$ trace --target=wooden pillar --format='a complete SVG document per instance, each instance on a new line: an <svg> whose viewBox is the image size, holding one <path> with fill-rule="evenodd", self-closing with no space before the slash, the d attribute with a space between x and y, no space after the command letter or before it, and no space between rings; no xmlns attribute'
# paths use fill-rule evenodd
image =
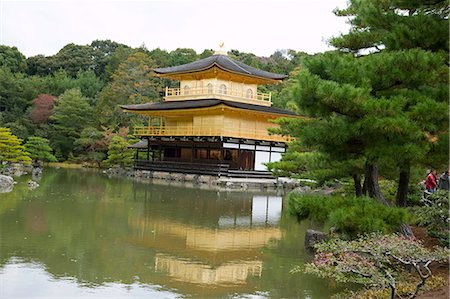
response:
<svg viewBox="0 0 450 299"><path fill-rule="evenodd" d="M223 164L224 162L224 157L225 153L224 150L223 143L220 143L220 163Z"/></svg>
<svg viewBox="0 0 450 299"><path fill-rule="evenodd" d="M150 143L148 137L147 140L147 161L151 160L149 159L150 149Z"/></svg>

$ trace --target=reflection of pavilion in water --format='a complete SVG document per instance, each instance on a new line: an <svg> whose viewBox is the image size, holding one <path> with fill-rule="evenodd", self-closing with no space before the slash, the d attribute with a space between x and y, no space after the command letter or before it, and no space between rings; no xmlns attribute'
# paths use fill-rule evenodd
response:
<svg viewBox="0 0 450 299"><path fill-rule="evenodd" d="M174 221L153 216L129 218L129 222L135 229L136 234L132 241L136 245L153 248L158 252L155 257L155 270L167 273L170 279L168 284L174 284L181 289L180 282L208 286L216 286L245 285L250 276L260 277L262 272L261 248L269 244L271 240L281 240L282 234L277 224L281 216L282 204L282 197L254 195L251 199L241 199L247 203L235 202L240 208L231 210L226 208L220 213L213 213L215 225L188 224L183 221ZM185 213L190 213L189 209Z"/></svg>
<svg viewBox="0 0 450 299"><path fill-rule="evenodd" d="M213 285L240 284L245 284L247 279L250 275L260 277L262 272L262 261L242 261L225 263L215 268L214 268L209 265L193 262L189 260L185 260L172 256L161 254L157 254L155 258L155 270L167 272L169 276L176 280L192 283Z"/></svg>

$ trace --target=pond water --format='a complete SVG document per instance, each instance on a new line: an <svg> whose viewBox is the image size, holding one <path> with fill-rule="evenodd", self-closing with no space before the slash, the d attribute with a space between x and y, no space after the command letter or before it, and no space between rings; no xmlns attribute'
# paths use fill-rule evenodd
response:
<svg viewBox="0 0 450 299"><path fill-rule="evenodd" d="M328 282L309 275L288 273L296 265L300 265L310 258L304 254L303 241L308 222L299 223L288 214L282 196L265 192L222 192L178 186L144 183L118 178L109 178L98 172L62 169L45 169L39 187L29 191L26 182L31 178L26 176L17 179L18 183L10 193L0 193L0 298L328 298L336 289Z"/></svg>

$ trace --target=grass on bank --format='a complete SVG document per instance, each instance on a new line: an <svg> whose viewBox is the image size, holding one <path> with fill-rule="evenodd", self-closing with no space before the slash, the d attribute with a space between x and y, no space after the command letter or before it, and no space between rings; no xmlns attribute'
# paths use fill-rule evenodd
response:
<svg viewBox="0 0 450 299"><path fill-rule="evenodd" d="M82 164L75 163L61 162L50 162L45 164L50 167L61 168L70 168L74 169L83 168Z"/></svg>

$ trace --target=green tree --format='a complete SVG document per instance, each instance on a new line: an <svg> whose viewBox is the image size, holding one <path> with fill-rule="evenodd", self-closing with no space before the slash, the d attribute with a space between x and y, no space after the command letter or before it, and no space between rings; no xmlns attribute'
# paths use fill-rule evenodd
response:
<svg viewBox="0 0 450 299"><path fill-rule="evenodd" d="M30 136L25 144L25 148L26 150L29 154L32 159L36 162L40 161L51 162L55 162L57 161L56 157L52 154L52 148L50 147L48 139L40 137Z"/></svg>
<svg viewBox="0 0 450 299"><path fill-rule="evenodd" d="M115 166L119 166L123 167L132 165L134 152L133 150L129 148L129 143L123 138L119 136L112 137L112 139L108 149L108 158L106 161L108 165Z"/></svg>
<svg viewBox="0 0 450 299"><path fill-rule="evenodd" d="M12 73L8 67L0 67L0 126L10 128L13 134L23 139L28 137L32 125L26 117L24 117L24 112L31 106L31 99L26 97L25 88L26 90L26 79L22 73Z"/></svg>
<svg viewBox="0 0 450 299"><path fill-rule="evenodd" d="M106 153L108 149L108 145L104 141L104 136L101 131L93 127L86 127L81 133L79 138L75 141L76 151L80 152L83 160L92 161L96 163L99 168L102 162L106 157Z"/></svg>
<svg viewBox="0 0 450 299"><path fill-rule="evenodd" d="M25 56L15 47L11 47L3 45L0 45L0 65L8 68L14 73L21 72L25 72L26 68L27 65Z"/></svg>
<svg viewBox="0 0 450 299"><path fill-rule="evenodd" d="M27 74L45 76L50 75L62 70L68 74L71 78L75 78L79 72L90 70L94 71L96 54L95 50L90 46L83 46L70 43L65 46L55 55L47 57L40 55L34 56L27 59Z"/></svg>
<svg viewBox="0 0 450 299"><path fill-rule="evenodd" d="M65 70L59 70L44 78L43 86L44 90L41 92L57 96L62 95L65 91L70 89L75 88L73 77L72 79Z"/></svg>
<svg viewBox="0 0 450 299"><path fill-rule="evenodd" d="M89 46L76 45L72 43L65 46L55 55L51 58L54 62L56 70L63 69L70 77L75 78L80 71L94 70L95 67L94 62L95 52L93 48Z"/></svg>
<svg viewBox="0 0 450 299"><path fill-rule="evenodd" d="M170 58L171 58L170 62L170 66L175 66L184 64L192 62L196 60L197 60L197 54L194 49L186 48L177 48L177 49L170 52Z"/></svg>
<svg viewBox="0 0 450 299"><path fill-rule="evenodd" d="M71 152L75 149L74 141L79 138L83 129L93 123L93 112L88 102L88 99L82 95L80 89L70 89L63 93L58 99L53 109L53 113L50 119L52 123L51 136L52 147L56 150L60 152L63 158L67 158L70 152Z"/></svg>
<svg viewBox="0 0 450 299"><path fill-rule="evenodd" d="M103 80L107 80L106 72L106 68L118 48L129 48L128 46L109 40L96 40L91 43L90 47L93 49L94 56L93 59L93 71L97 77Z"/></svg>
<svg viewBox="0 0 450 299"><path fill-rule="evenodd" d="M161 50L160 48L156 48L149 52L149 54L152 59L158 67L167 67L170 65L171 57L169 53L165 50Z"/></svg>
<svg viewBox="0 0 450 299"><path fill-rule="evenodd" d="M97 98L104 85L102 81L97 77L93 71L89 70L88 71L80 72L78 73L76 78L73 83L74 88L79 88L83 95L84 96L90 99L90 105L94 105Z"/></svg>
<svg viewBox="0 0 450 299"><path fill-rule="evenodd" d="M112 82L102 90L96 108L102 125L110 125L117 127L129 126L131 122L131 117L123 113L119 107L122 104L136 104L156 101L160 100L159 90L162 89L161 81L153 75L152 68L156 65L148 55L141 52L137 52L129 56L124 62L120 64L113 76Z"/></svg>
<svg viewBox="0 0 450 299"><path fill-rule="evenodd" d="M394 131L399 124L404 131L392 138L394 134L383 134L385 138L375 144L373 150L369 153L373 158L382 155L390 158L389 163L395 165L399 172L399 181L396 204L405 205L407 196L410 171L413 166L426 164L430 165L448 163L448 80L449 18L450 7L448 1L428 1L424 0L412 1L393 0L381 2L373 0L369 1L354 0L349 2L349 8L335 12L341 16L350 17L351 31L331 40L332 44L343 51L348 51L356 55L369 51L385 53L384 60L374 61L379 65L373 65L370 75L372 94L381 101L373 108L377 110L383 109L384 113L395 112L396 116L388 115L380 120L377 115L372 115L374 120L378 120L378 126L373 126L372 136L381 136L387 124Z"/></svg>
<svg viewBox="0 0 450 299"><path fill-rule="evenodd" d="M233 50L229 51L229 55L233 58L250 66L257 68L262 68L262 65L260 61L256 55L252 53L248 53L237 51L239 50L231 49Z"/></svg>
<svg viewBox="0 0 450 299"><path fill-rule="evenodd" d="M23 93L23 75L13 73L9 68L5 67L0 67L0 113L2 114L3 122L6 123L15 121L18 117L19 119L23 113L28 107L30 103L24 98Z"/></svg>
<svg viewBox="0 0 450 299"><path fill-rule="evenodd" d="M350 0L348 8L334 11L337 16L347 17L351 26L350 32L331 39L331 44L343 51L354 53L360 53L367 50L379 52L383 49L388 50L400 50L420 48L431 52L448 51L449 47L449 38L448 15L450 11L449 2L445 0L430 1L426 0L407 1L401 0L378 1L374 0L365 1L359 0Z"/></svg>
<svg viewBox="0 0 450 299"><path fill-rule="evenodd" d="M213 55L214 54L214 50L210 49L205 49L203 52L198 55L199 60L200 59L203 59Z"/></svg>
<svg viewBox="0 0 450 299"><path fill-rule="evenodd" d="M131 48L123 46L119 46L111 56L105 68L103 79L106 82L110 82L112 79L113 74L115 73L121 63L123 63L129 56L137 51Z"/></svg>
<svg viewBox="0 0 450 299"><path fill-rule="evenodd" d="M21 140L11 133L10 128L0 127L0 162L21 163L30 164L31 160L28 152L26 152Z"/></svg>
<svg viewBox="0 0 450 299"><path fill-rule="evenodd" d="M46 76L51 74L57 70L54 61L51 57L47 57L43 55L35 55L37 56L32 56L28 58L27 57L26 63L27 61L27 65L26 74L31 75Z"/></svg>
<svg viewBox="0 0 450 299"><path fill-rule="evenodd" d="M301 110L311 118L295 120L287 129L298 137L302 144L327 155L332 161L365 161L364 172L355 168L354 178L365 174L363 191L382 202L386 202L378 185L379 169L384 176L398 177L397 205L405 205L408 188L410 168L417 165L442 163L444 156L448 162L448 19L443 11L449 8L441 2L416 1L408 3L409 7L402 1L368 1L352 0L347 10L336 11L338 15L352 16L350 33L331 40L338 50L305 59L302 68L297 77L297 84L293 92L293 99ZM355 190L359 189L357 180L355 180ZM414 42L409 41L412 35ZM447 40L442 44L441 39Z"/></svg>
<svg viewBox="0 0 450 299"><path fill-rule="evenodd" d="M23 84L22 91L23 89L23 97L28 100L34 99L35 98L40 94L46 93L48 94L46 86L46 78L44 77L36 76L32 76L26 75L28 76L24 76L22 80Z"/></svg>

